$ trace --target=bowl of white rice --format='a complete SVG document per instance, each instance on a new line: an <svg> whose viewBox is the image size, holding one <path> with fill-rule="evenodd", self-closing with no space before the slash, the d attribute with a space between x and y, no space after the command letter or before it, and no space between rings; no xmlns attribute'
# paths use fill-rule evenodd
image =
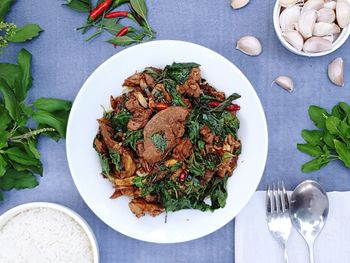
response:
<svg viewBox="0 0 350 263"><path fill-rule="evenodd" d="M9 210L0 216L0 263L19 263L23 262L30 263L59 263L77 263L99 263L99 255L97 241L91 229L85 220L71 209L58 204L42 202L31 203L23 204Z"/></svg>

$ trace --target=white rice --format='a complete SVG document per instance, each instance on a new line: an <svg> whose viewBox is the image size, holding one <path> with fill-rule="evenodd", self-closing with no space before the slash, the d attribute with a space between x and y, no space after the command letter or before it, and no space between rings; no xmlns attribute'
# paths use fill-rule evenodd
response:
<svg viewBox="0 0 350 263"><path fill-rule="evenodd" d="M0 263L20 263L24 262L29 263L66 263L70 262L78 263L93 262L93 256L91 244L86 233L80 225L71 217L57 210L49 208L34 208L22 212L11 218L0 228Z"/></svg>

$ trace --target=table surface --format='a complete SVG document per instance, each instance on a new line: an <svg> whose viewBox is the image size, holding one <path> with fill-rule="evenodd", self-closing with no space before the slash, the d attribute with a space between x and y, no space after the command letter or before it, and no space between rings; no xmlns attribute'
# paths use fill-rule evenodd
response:
<svg viewBox="0 0 350 263"><path fill-rule="evenodd" d="M345 61L345 74L349 73L350 51L350 41L337 51L324 57L310 59L292 54L281 45L274 32L272 21L273 0L264 1L252 0L250 4L241 10L231 10L229 0L214 1L210 0L164 0L152 1L148 0L150 23L157 31L157 39L174 39L188 41L205 46L221 54L237 65L252 83L262 102L267 118L269 133L269 153L265 172L258 189L263 189L268 182L283 180L290 190L303 180L311 178L320 182L328 191L339 190L350 190L349 170L345 169L340 163L332 163L320 171L307 174L301 173L300 167L309 157L297 151L296 143L301 142L300 131L304 128L313 128L306 111L311 104L320 105L328 109L340 101L349 101L349 75L344 77L347 84L342 89L331 84L327 77L327 67L329 62L336 57L342 56ZM88 221L95 233L100 247L101 262L189 262L193 263L200 262L234 262L234 221L210 235L194 241L172 245L162 245L143 242L129 238L113 230L98 219L82 200L72 180L68 167L65 151L65 141L56 142L43 138L39 145L45 170L39 186L32 190L13 191L5 193L5 201L0 204L0 213L19 204L35 201L46 201L59 203L74 209ZM39 23L45 30L41 36L30 43L10 45L1 56L1 61L15 62L17 53L23 46L33 54L33 67L34 85L29 94L29 101L42 97L55 97L73 100L86 79L104 61L121 50L103 42L106 35L88 43L84 42L84 37L73 29L85 23L85 16L62 7L63 0L21 0L15 4L7 20L16 22L19 26L26 23ZM261 40L263 47L263 54L257 57L248 57L235 49L235 43L240 36L248 34L256 36ZM279 75L290 75L294 80L296 88L294 93L290 94L270 83Z"/></svg>

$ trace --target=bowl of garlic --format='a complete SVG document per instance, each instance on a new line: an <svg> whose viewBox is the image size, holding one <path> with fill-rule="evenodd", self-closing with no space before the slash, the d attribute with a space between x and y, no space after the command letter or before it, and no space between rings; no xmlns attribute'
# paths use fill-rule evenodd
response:
<svg viewBox="0 0 350 263"><path fill-rule="evenodd" d="M278 38L284 47L296 54L309 57L317 57L326 55L336 50L343 45L350 35L350 0L277 0L274 8L273 17L274 27Z"/></svg>

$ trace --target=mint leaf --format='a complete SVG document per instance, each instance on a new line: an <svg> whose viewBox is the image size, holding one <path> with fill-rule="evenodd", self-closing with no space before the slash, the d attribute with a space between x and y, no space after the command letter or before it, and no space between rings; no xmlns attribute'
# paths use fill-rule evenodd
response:
<svg viewBox="0 0 350 263"><path fill-rule="evenodd" d="M9 41L14 43L23 42L30 40L31 40L39 35L43 30L39 25L33 24L28 24L21 27L17 27L15 31L16 33L16 34L9 38Z"/></svg>
<svg viewBox="0 0 350 263"><path fill-rule="evenodd" d="M310 106L308 111L309 113L310 119L314 122L317 127L321 129L325 129L326 128L326 124L325 123L326 119L329 115L326 110L320 107L313 105L311 106Z"/></svg>
<svg viewBox="0 0 350 263"><path fill-rule="evenodd" d="M322 158L319 157L319 158L314 159L302 165L301 171L302 170L304 172L309 172L321 169L323 167L329 163L329 160Z"/></svg>
<svg viewBox="0 0 350 263"><path fill-rule="evenodd" d="M340 160L342 160L344 163L346 167L350 168L350 149L343 143L338 140L334 140L335 149L339 156Z"/></svg>

